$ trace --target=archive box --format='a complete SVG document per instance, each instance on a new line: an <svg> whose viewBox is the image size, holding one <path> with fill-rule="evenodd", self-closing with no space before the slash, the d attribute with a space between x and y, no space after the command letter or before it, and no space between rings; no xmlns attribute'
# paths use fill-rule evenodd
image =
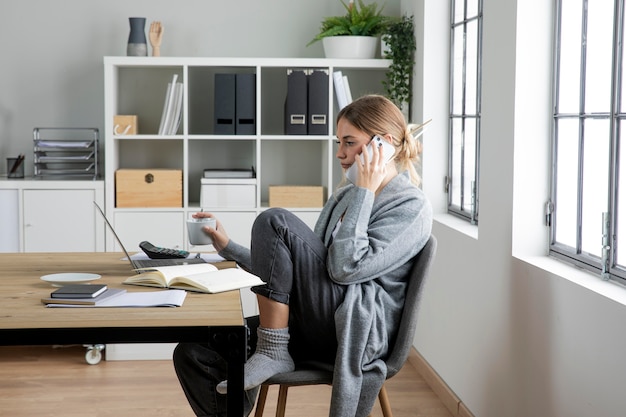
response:
<svg viewBox="0 0 626 417"><path fill-rule="evenodd" d="M116 207L121 208L148 207L182 207L183 191L182 174L182 170L162 169L118 169L115 174L116 196Z"/></svg>
<svg viewBox="0 0 626 417"><path fill-rule="evenodd" d="M115 135L134 135L138 134L138 115L114 115L114 127L113 131Z"/></svg>
<svg viewBox="0 0 626 417"><path fill-rule="evenodd" d="M292 207L296 208L307 207L322 207L324 204L324 187L320 186L269 186L269 207Z"/></svg>
<svg viewBox="0 0 626 417"><path fill-rule="evenodd" d="M256 208L256 178L201 178L200 208Z"/></svg>

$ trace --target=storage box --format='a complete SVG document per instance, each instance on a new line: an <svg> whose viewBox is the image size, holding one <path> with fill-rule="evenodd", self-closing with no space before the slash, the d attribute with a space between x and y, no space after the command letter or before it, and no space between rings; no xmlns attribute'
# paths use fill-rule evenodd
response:
<svg viewBox="0 0 626 417"><path fill-rule="evenodd" d="M287 207L291 208L308 207L322 207L324 204L324 187L320 186L269 186L269 207Z"/></svg>
<svg viewBox="0 0 626 417"><path fill-rule="evenodd" d="M256 208L256 179L212 178L202 178L201 183L200 204L201 208Z"/></svg>
<svg viewBox="0 0 626 417"><path fill-rule="evenodd" d="M114 128L113 130L115 135L134 135L138 134L138 115L114 115Z"/></svg>
<svg viewBox="0 0 626 417"><path fill-rule="evenodd" d="M182 181L182 170L158 169L120 169L115 172L116 194L116 207L124 208L137 207L182 207L182 190L183 186Z"/></svg>

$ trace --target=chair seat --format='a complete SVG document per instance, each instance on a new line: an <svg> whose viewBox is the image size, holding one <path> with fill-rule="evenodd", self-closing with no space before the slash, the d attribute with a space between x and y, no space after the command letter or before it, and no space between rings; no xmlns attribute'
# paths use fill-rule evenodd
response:
<svg viewBox="0 0 626 417"><path fill-rule="evenodd" d="M296 370L295 371L278 374L267 380L264 384L271 385L286 385L290 386L313 385L332 385L333 373L326 370L306 369Z"/></svg>

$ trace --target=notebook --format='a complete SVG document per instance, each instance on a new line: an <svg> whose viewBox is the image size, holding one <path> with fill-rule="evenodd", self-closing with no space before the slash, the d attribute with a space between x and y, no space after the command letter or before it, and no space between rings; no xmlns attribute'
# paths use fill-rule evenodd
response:
<svg viewBox="0 0 626 417"><path fill-rule="evenodd" d="M207 263L204 259L195 257L189 258L156 259L132 259L112 225L107 218L100 206L94 201L94 203L104 220L107 226L114 236L130 263L133 269L167 266L192 264L201 263Z"/></svg>

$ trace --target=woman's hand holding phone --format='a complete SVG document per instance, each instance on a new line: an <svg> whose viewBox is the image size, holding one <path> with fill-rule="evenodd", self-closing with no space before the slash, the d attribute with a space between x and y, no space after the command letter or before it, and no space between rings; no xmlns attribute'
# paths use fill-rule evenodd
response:
<svg viewBox="0 0 626 417"><path fill-rule="evenodd" d="M349 181L358 186L370 189L374 192L376 191L386 176L386 164L393 158L395 150L391 144L377 136L374 137L367 146L363 145L362 153L357 157L351 167L347 170L346 175Z"/></svg>

